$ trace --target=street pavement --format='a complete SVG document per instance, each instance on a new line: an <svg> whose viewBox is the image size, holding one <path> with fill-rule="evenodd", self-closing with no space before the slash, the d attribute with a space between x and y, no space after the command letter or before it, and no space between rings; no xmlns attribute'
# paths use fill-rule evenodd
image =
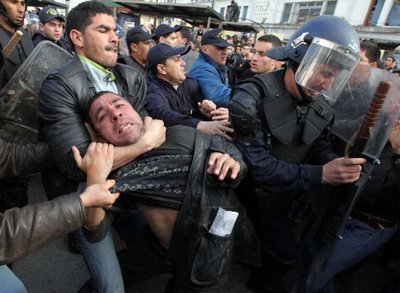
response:
<svg viewBox="0 0 400 293"><path fill-rule="evenodd" d="M23 282L30 293L64 293L77 292L81 287L89 278L89 273L82 256L69 252L68 248L67 238L65 237L51 243L39 250L13 264L13 269L16 274ZM381 260L379 252L371 256L360 265L353 269L339 275L336 284L338 293L381 293L383 288L396 276L388 270ZM246 282L250 275L249 271L243 269L239 266L234 266L232 270L232 276L229 282L229 287L220 292L241 293L247 293L254 292L246 288ZM41 184L41 180L40 176L33 176L31 180L29 191L30 203L36 203L46 200L45 193ZM127 292L144 293L162 293L153 289L149 289L158 281L153 280L149 282L140 284L134 288L130 288ZM288 292L295 278L295 272L290 272L281 283L279 287L275 292ZM384 293L396 293L388 291Z"/></svg>

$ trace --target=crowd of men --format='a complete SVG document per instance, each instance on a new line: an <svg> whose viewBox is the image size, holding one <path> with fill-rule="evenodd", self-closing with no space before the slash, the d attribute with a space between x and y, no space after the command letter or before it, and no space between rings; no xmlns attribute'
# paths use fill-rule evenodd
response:
<svg viewBox="0 0 400 293"><path fill-rule="evenodd" d="M332 16L316 16L300 26L284 46L275 35L262 35L255 40L227 36L222 29L199 29L193 33L186 27L161 24L150 32L142 25L130 29L124 34L129 55L120 55L121 36L116 33L116 24L112 11L100 2L86 1L73 8L65 18L52 6L45 7L38 13L39 27L33 36L23 29L27 6L25 0L0 0L0 42L3 49L17 30L24 31L23 37L9 55L0 57L2 88L40 42L51 41L72 54L71 60L48 75L41 85L37 105L39 144L19 145L0 140L1 173L0 236L0 292L26 292L26 288L7 265L66 233L84 258L92 277L82 287L82 292L121 292L138 282L170 271L173 275L160 292L221 292L228 282L231 262L245 264L253 269L248 287L257 292L274 292L288 271L300 265L304 266L291 292L334 292L334 277L383 246L398 231L400 217L400 126L394 114L393 128L380 156L381 164L374 169L363 189L361 199L354 205L340 232L340 240L328 233L335 218L345 215L347 195L354 183L364 178L369 158L355 152L345 156L342 138L335 134L336 121L346 120L348 124L360 117L342 117L349 98L356 95L361 86L351 91L344 86L354 83L354 73L360 64L368 68L380 67L394 73L398 71L394 57L388 56L381 65L379 46L369 41L360 42L355 29L343 19ZM26 177L14 177L40 172L49 201L35 206L26 205ZM111 229L115 229L128 248L116 254ZM4 204L20 197L24 198L20 204ZM369 109L360 107L361 117Z"/></svg>

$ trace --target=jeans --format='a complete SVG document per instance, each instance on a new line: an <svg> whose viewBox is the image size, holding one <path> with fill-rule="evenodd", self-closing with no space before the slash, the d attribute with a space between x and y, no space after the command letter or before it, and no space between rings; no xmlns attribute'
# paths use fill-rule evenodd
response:
<svg viewBox="0 0 400 293"><path fill-rule="evenodd" d="M0 268L0 293L26 293L27 291L24 285L10 269L5 265L1 265Z"/></svg>
<svg viewBox="0 0 400 293"><path fill-rule="evenodd" d="M93 292L104 292L115 293L124 292L124 287L122 275L116 254L111 231L108 231L106 237L98 243L90 243L85 237L80 229L73 232L73 237L77 237L80 250L84 258L92 277L92 284Z"/></svg>
<svg viewBox="0 0 400 293"><path fill-rule="evenodd" d="M344 230L342 234L343 238L340 240L332 236L323 244L309 243L304 244L308 250L304 261L309 265L304 274L300 276L299 280L292 290L292 293L315 292L331 293L334 292L334 275L349 268L363 259L367 256L375 251L388 240L396 231L398 226L380 229L375 229L363 222L350 218L347 222Z"/></svg>

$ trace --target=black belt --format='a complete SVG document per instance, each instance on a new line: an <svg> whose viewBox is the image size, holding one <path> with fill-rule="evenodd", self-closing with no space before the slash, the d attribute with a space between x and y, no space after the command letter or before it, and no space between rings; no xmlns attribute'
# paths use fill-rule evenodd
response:
<svg viewBox="0 0 400 293"><path fill-rule="evenodd" d="M358 220L367 224L373 228L376 229L390 228L395 226L397 223L396 221L388 220L370 215L364 212L358 211L354 211L351 217L354 219Z"/></svg>

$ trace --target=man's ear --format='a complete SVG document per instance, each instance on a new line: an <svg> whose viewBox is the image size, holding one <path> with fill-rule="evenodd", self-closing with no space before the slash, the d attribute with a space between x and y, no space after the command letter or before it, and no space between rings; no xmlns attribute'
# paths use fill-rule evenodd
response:
<svg viewBox="0 0 400 293"><path fill-rule="evenodd" d="M44 25L46 25L40 22L39 23L39 29L42 33L44 30Z"/></svg>
<svg viewBox="0 0 400 293"><path fill-rule="evenodd" d="M130 46L131 52L137 52L137 45L135 43L131 43Z"/></svg>
<svg viewBox="0 0 400 293"><path fill-rule="evenodd" d="M165 75L166 74L165 67L164 69L165 65L161 64L157 64L157 72L162 75Z"/></svg>
<svg viewBox="0 0 400 293"><path fill-rule="evenodd" d="M72 29L70 32L70 38L74 46L78 48L83 48L84 46L84 38L83 33L75 29Z"/></svg>
<svg viewBox="0 0 400 293"><path fill-rule="evenodd" d="M378 66L377 62L371 62L370 64L369 62L369 66L375 68L379 67Z"/></svg>

